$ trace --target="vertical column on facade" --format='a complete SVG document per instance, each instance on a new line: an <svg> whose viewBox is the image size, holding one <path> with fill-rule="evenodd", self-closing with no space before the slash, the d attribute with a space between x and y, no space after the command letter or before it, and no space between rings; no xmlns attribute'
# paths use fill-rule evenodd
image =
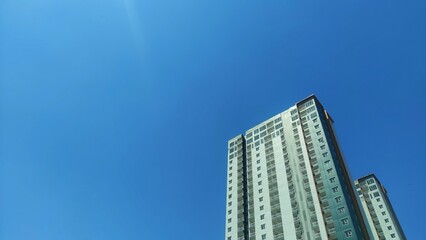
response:
<svg viewBox="0 0 426 240"><path fill-rule="evenodd" d="M255 222L254 211L253 190L253 173L252 152L252 145L247 143L246 148L246 182L247 182L246 186L247 220L248 229L247 227L247 235L248 235L246 239L249 240L255 239ZM247 138L251 137L251 132L250 135L247 135Z"/></svg>
<svg viewBox="0 0 426 240"><path fill-rule="evenodd" d="M329 135L328 136L329 145L332 150L333 154L333 158L335 158L335 163L338 168L340 175L339 174L340 180L342 185L346 187L341 190L347 194L345 194L347 205L353 225L354 230L359 239L370 239L368 232L367 227L363 219L360 207L358 203L358 200L354 190L352 180L350 176L349 171L344 160L342 152L341 152L333 126L333 121L321 104L318 103L318 112L321 117L321 119L325 122L324 127Z"/></svg>
<svg viewBox="0 0 426 240"><path fill-rule="evenodd" d="M243 164L242 171L243 191L243 199L242 197L243 203L243 220L242 218L243 224L243 234L239 240L248 240L249 238L249 221L248 216L249 212L248 201L248 180L247 167L248 169L247 162L247 147L246 142L244 138L242 138L242 149L243 153L242 155L243 157L242 162Z"/></svg>
<svg viewBox="0 0 426 240"><path fill-rule="evenodd" d="M318 195L315 183L314 172L314 167L311 162L309 149L311 140L310 133L305 131L303 122L304 118L304 114L300 112L300 108L291 112L293 112L293 119L292 125L295 136L297 151L297 165L302 181L305 199L304 200L306 205L303 210L305 215L307 215L307 224L306 238L319 240L325 237L325 230L320 227L324 225L324 222L321 214L322 210L319 206ZM294 117L298 115L298 118Z"/></svg>
<svg viewBox="0 0 426 240"><path fill-rule="evenodd" d="M298 105L298 109L303 135L309 156L311 166L313 170L313 173L316 184L319 200L323 214L323 219L325 223L329 240L330 239L337 239L335 227L335 222L333 221L332 214L334 207L334 203L329 201L332 199L328 191L331 187L328 179L334 179L333 177L328 178L325 174L326 170L324 166L324 162L329 165L331 164L329 159L324 160L325 154L321 157L321 151L319 151L317 146L318 136L323 133L320 131L320 127L316 127L317 131L310 129L309 122L312 119L316 117L316 111L313 100L311 100ZM320 121L316 120L314 124L319 126ZM318 141L324 142L321 137ZM315 111L315 114L311 113Z"/></svg>
<svg viewBox="0 0 426 240"><path fill-rule="evenodd" d="M245 176L245 144L243 136L239 135L228 142L228 173L227 207L226 240L246 240L246 226L245 228L246 220L245 187L246 183Z"/></svg>
<svg viewBox="0 0 426 240"><path fill-rule="evenodd" d="M271 135L275 130L273 121L270 121L267 125L267 131L268 135L264 138L265 150L267 169L268 185L269 191L270 208L272 221L273 239L280 240L284 240L283 228L282 223L282 219L278 189L274 151L272 139Z"/></svg>
<svg viewBox="0 0 426 240"><path fill-rule="evenodd" d="M246 235L245 231L246 219L246 194L245 187L246 183L245 174L245 142L243 137L241 135L241 137L238 141L238 197L238 203L237 201L238 207L238 240L245 240L245 235Z"/></svg>
<svg viewBox="0 0 426 240"><path fill-rule="evenodd" d="M325 111L315 98L311 97L298 104L301 122L307 149L309 153L310 162L314 172L314 177L316 182L318 194L329 239L368 239L368 235L364 234L361 228L365 229L362 219L360 221L356 208L357 203L354 195L350 178L334 136L333 130L330 126Z"/></svg>
<svg viewBox="0 0 426 240"><path fill-rule="evenodd" d="M319 217L321 218L319 206L318 202L315 203L316 199L316 189L311 167L308 156L308 153L306 147L304 133L300 123L300 116L297 109L291 110L292 117L291 130L294 140L292 145L295 150L292 155L293 168L296 170L296 182L297 192L299 196L298 202L300 203L299 209L302 214L295 219L302 224L297 228L301 228L302 231L298 230L298 239L321 239L325 231L321 233L319 221Z"/></svg>

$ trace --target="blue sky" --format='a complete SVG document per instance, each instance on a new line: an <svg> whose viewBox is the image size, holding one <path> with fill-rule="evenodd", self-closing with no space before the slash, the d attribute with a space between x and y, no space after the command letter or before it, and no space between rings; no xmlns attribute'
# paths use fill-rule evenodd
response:
<svg viewBox="0 0 426 240"><path fill-rule="evenodd" d="M2 0L0 8L0 240L137 239L210 240L223 239L225 230L226 144L229 139L291 106L314 92L334 118L341 144L353 178L375 172L385 186L408 239L426 239L424 223L426 195L424 191L426 165L424 156L426 128L424 122L426 113L426 1L297 1L291 0L241 1L169 0L147 1L121 0L50 0L28 1Z"/></svg>

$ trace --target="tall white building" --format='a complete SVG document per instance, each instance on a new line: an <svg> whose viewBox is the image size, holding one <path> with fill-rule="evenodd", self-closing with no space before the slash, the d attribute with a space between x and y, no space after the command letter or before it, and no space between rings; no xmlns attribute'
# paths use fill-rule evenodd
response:
<svg viewBox="0 0 426 240"><path fill-rule="evenodd" d="M247 131L244 135L239 135L228 141L227 207L226 212L226 225L225 240L282 240L357 239L369 239L367 229L364 223L350 176L338 144L333 128L333 121L315 96L310 96L285 111L274 116Z"/></svg>
<svg viewBox="0 0 426 240"><path fill-rule="evenodd" d="M401 227L394 211L387 195L387 192L383 186L374 174L369 175L355 180L355 185L361 201L362 209L364 210L365 216L370 227L373 238L379 240L389 240L393 239L398 240L405 240L406 238Z"/></svg>

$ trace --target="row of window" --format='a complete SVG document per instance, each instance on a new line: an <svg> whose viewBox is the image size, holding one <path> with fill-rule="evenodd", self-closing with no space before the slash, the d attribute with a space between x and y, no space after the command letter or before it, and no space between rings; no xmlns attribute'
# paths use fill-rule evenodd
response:
<svg viewBox="0 0 426 240"><path fill-rule="evenodd" d="M274 137L275 135L276 134L272 132L277 131L278 134L278 130L280 130L280 133L283 127L282 123L278 123L280 124L276 124L274 128L273 127L271 132L271 129L268 129L268 131L262 131L259 135L255 135L254 138L250 137L247 136L247 145L249 145L253 142L256 142L256 147L259 143L259 139L263 140L263 136L264 137L269 133L273 133Z"/></svg>
<svg viewBox="0 0 426 240"><path fill-rule="evenodd" d="M277 118L272 120L266 123L258 128L257 128L252 131L247 133L246 136L247 139L251 138L254 135L261 133L267 129L273 127L275 123L275 128L276 126L281 124L281 117L279 117Z"/></svg>
<svg viewBox="0 0 426 240"><path fill-rule="evenodd" d="M262 240L266 240L266 234L262 234L261 237ZM232 238L230 236L226 239L228 240L232 240Z"/></svg>
<svg viewBox="0 0 426 240"><path fill-rule="evenodd" d="M241 142L242 144L242 138L240 137L236 139L229 143L229 146L230 148L235 146L236 145L240 144Z"/></svg>

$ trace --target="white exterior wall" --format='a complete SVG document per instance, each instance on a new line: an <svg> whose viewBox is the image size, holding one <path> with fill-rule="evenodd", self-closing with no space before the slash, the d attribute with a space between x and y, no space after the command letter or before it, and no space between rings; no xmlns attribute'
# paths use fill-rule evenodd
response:
<svg viewBox="0 0 426 240"><path fill-rule="evenodd" d="M276 162L277 180L279 192L280 204L282 220L283 227L283 231L285 235L286 239L296 239L296 234L294 226L293 214L291 205L290 192L288 188L289 184L287 179L287 175L282 150L280 151L278 150L282 149L282 144L280 138L273 138L274 149L279 149L274 151Z"/></svg>
<svg viewBox="0 0 426 240"><path fill-rule="evenodd" d="M302 129L298 122L297 133L299 136L300 146L296 146L296 142L294 138L293 126L290 111L298 108L294 106L288 110L271 118L264 122L247 131L246 135L251 132L254 140L254 131L272 121L277 124L274 120L281 116L280 122L283 126L280 133L279 129L274 131L272 135L273 153L275 164L276 178L282 222L283 232L286 240L296 240L297 238L295 223L291 201L287 171L285 164L284 154L282 149L286 147L289 158L289 163L292 170L294 187L296 190L295 196L298 204L299 219L303 229L303 237L313 239L327 239L327 234L316 189L315 182L312 176L312 170L310 167L308 152L304 141ZM269 191L267 165L265 149L265 144L262 137L246 145L253 145L247 147L251 149L252 175L254 210L256 239L262 239L262 235L266 234L267 239L272 239L273 230ZM321 230L317 236L312 229L310 217L310 211L307 206L307 200L308 196L304 189L303 177L301 172L300 161L298 157L297 148L302 148L303 160L307 173L307 184L309 185L317 222L316 226ZM281 139L282 134L284 136L286 145L283 146ZM258 140L260 144L256 148L255 144ZM263 202L259 201L259 197L263 197ZM264 219L259 218L264 213ZM265 229L261 229L263 224L265 224ZM259 193L259 189L262 189L263 193ZM259 210L262 205L264 210ZM259 181L262 181L262 185L259 185ZM258 174L262 175L258 179ZM256 160L260 160L259 164ZM260 170L256 169L260 166Z"/></svg>

